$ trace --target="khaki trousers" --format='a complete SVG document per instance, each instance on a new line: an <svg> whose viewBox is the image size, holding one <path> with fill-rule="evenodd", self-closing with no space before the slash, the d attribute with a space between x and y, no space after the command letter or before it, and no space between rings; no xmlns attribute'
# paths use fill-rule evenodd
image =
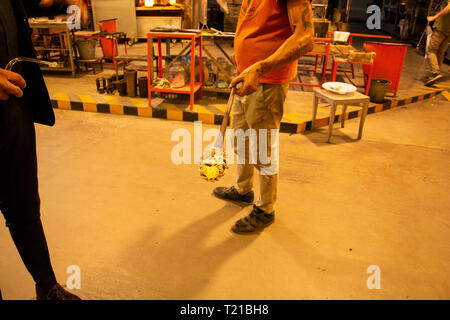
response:
<svg viewBox="0 0 450 320"><path fill-rule="evenodd" d="M236 95L232 110L232 116L231 127L235 133L239 129L246 131L250 129L255 129L257 140L257 152L258 158L256 162L250 163L249 149L250 139L246 136L245 152L242 149L243 145L235 142L235 152L239 153L241 152L245 153L245 164L237 164L237 178L235 187L240 194L245 194L249 192L253 189L253 180L254 168L258 169L260 188L260 193L256 205L261 209L268 213L272 213L277 196L278 170L278 156L271 153L272 139L275 144L275 140L271 133L271 129L279 130L283 114L283 107L289 86L289 84L260 84L256 92L244 97L240 97ZM264 154L271 160L270 162L260 161L260 153L263 147L267 147ZM267 146L260 145L261 135L267 136ZM274 164L276 160L276 171L273 170Z"/></svg>
<svg viewBox="0 0 450 320"><path fill-rule="evenodd" d="M429 46L427 55L430 62L433 74L440 72L440 68L444 60L450 38L450 32L444 32L436 30L433 30Z"/></svg>

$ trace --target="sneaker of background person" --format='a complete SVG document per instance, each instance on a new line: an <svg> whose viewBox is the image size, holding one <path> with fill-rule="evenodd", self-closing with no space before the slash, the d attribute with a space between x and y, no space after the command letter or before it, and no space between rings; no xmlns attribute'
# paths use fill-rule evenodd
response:
<svg viewBox="0 0 450 320"><path fill-rule="evenodd" d="M426 78L425 86L426 84L426 86L431 85L437 81L438 80L442 78L443 78L442 74L438 73L435 73Z"/></svg>

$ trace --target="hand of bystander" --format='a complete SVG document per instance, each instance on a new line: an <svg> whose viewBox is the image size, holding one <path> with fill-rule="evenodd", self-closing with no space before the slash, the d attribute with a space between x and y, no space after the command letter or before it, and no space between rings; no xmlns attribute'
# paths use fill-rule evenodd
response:
<svg viewBox="0 0 450 320"><path fill-rule="evenodd" d="M10 71L5 70L0 68L0 100L8 100L11 95L15 96L19 98L23 96L23 93L21 89L23 89L26 87L26 83L20 74Z"/></svg>

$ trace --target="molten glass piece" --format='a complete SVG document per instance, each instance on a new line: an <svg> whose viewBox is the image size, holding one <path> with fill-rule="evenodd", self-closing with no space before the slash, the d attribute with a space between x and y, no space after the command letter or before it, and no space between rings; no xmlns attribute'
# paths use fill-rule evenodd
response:
<svg viewBox="0 0 450 320"><path fill-rule="evenodd" d="M228 102L227 107L225 111L220 130L213 147L211 148L207 148L203 154L202 160L200 166L200 174L206 181L213 182L217 181L224 175L227 168L226 157L224 150L224 139L226 128L228 124L229 120L229 116L231 111L234 99L235 89L236 88L232 88Z"/></svg>
<svg viewBox="0 0 450 320"><path fill-rule="evenodd" d="M206 181L210 182L214 182L219 180L225 173L226 168L227 170L226 158L225 154L222 149L214 147L213 149L208 149L204 152L200 166L200 174Z"/></svg>

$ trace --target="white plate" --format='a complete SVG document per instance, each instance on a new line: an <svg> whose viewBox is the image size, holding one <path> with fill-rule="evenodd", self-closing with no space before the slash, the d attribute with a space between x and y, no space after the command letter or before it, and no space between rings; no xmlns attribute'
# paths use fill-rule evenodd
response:
<svg viewBox="0 0 450 320"><path fill-rule="evenodd" d="M336 41L343 42L347 42L350 35L350 32L345 32L335 31L334 34L333 40Z"/></svg>
<svg viewBox="0 0 450 320"><path fill-rule="evenodd" d="M345 94L353 92L354 92L358 89L356 87L350 84L341 82L327 82L323 84L322 83L322 87L327 90L334 93L341 94Z"/></svg>

